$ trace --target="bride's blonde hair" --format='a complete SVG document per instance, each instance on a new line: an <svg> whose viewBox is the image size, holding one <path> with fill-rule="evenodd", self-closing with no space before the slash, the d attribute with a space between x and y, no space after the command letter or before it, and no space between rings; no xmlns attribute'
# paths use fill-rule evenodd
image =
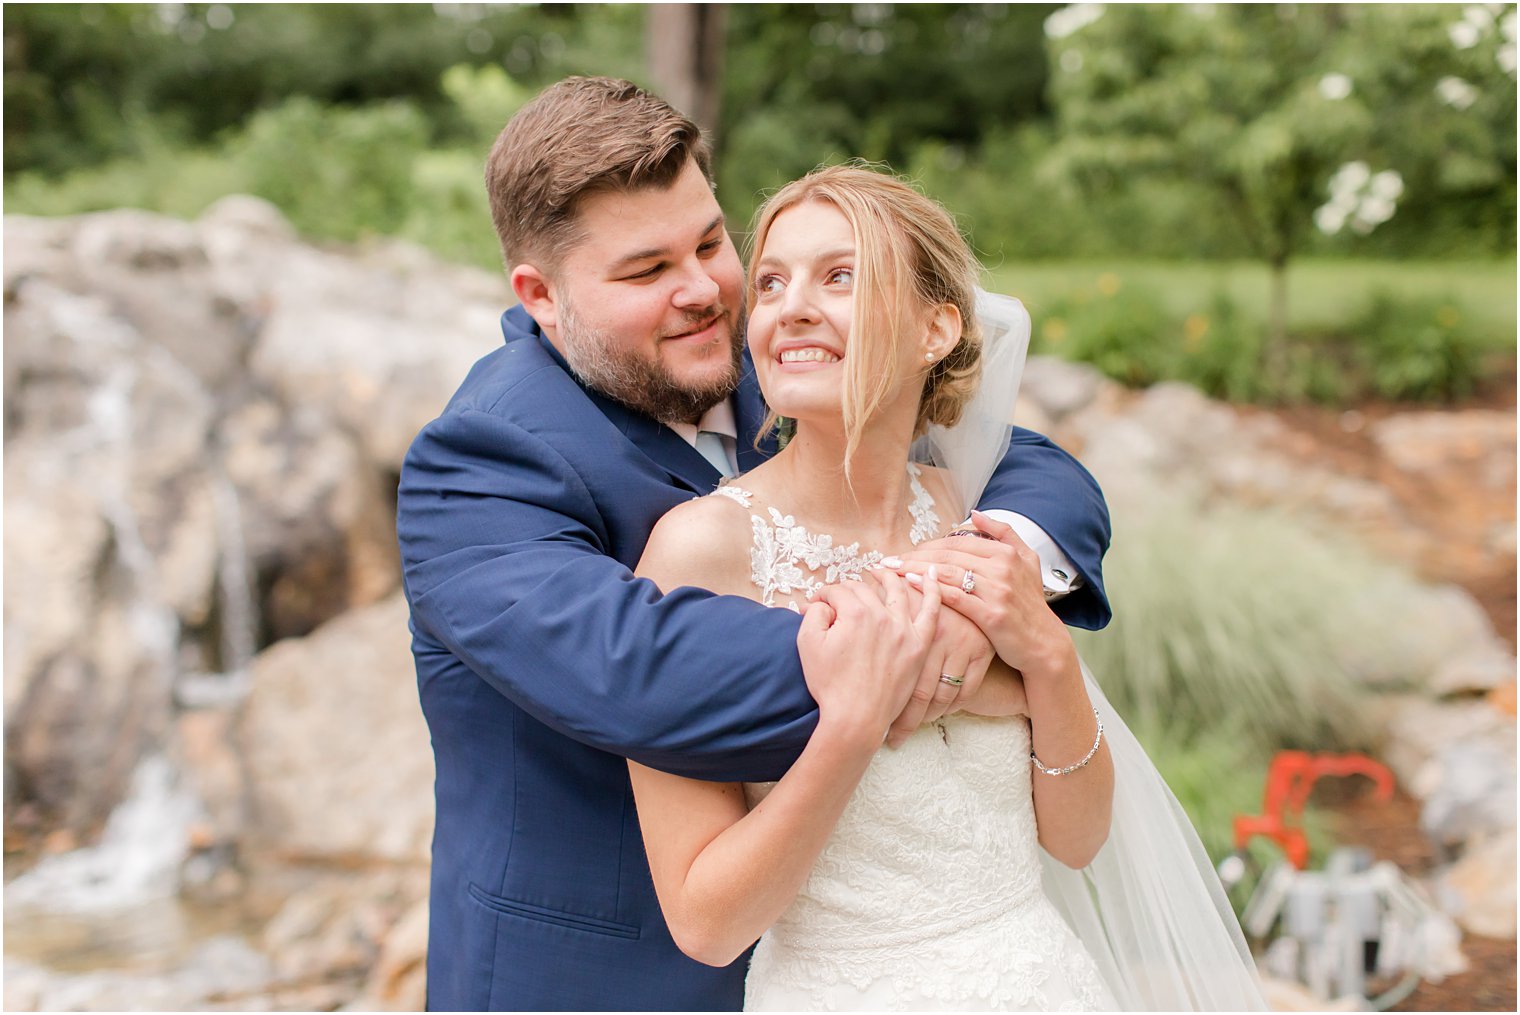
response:
<svg viewBox="0 0 1520 1015"><path fill-rule="evenodd" d="M754 293L755 265L774 219L785 210L812 200L833 205L851 224L856 246L852 311L843 389L846 469L870 419L902 381L899 365L903 345L920 337L934 309L949 303L960 313L961 337L950 352L927 368L914 431L916 438L931 424L954 426L977 386L981 370L981 338L975 310L980 265L946 209L905 180L864 162L820 168L778 190L758 210L750 244L747 292ZM761 433L769 432L777 417L772 413Z"/></svg>

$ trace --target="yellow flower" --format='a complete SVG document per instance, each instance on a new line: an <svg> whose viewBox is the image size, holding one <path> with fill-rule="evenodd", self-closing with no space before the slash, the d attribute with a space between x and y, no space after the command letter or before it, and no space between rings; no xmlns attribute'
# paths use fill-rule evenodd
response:
<svg viewBox="0 0 1520 1015"><path fill-rule="evenodd" d="M1191 351L1195 351L1199 346L1203 338L1208 332L1210 325L1209 319L1204 315L1195 313L1187 317L1184 323L1184 335L1187 348Z"/></svg>
<svg viewBox="0 0 1520 1015"><path fill-rule="evenodd" d="M1101 294L1107 297L1111 297L1119 291L1121 284L1119 277L1114 272L1105 272L1097 279L1097 286Z"/></svg>
<svg viewBox="0 0 1520 1015"><path fill-rule="evenodd" d="M1061 318L1051 318L1043 324L1041 333L1043 338L1046 342L1054 345L1063 342L1067 335L1067 325Z"/></svg>

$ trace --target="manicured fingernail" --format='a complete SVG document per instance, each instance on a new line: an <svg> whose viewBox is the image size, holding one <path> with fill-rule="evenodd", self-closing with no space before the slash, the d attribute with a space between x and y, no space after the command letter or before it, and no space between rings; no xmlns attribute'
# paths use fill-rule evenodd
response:
<svg viewBox="0 0 1520 1015"><path fill-rule="evenodd" d="M901 558L894 556L889 556L881 559L880 563L883 567L895 569L899 569L903 566L903 562Z"/></svg>
<svg viewBox="0 0 1520 1015"><path fill-rule="evenodd" d="M937 580L939 576L937 565L931 565L928 569L926 575L929 580Z"/></svg>
<svg viewBox="0 0 1520 1015"><path fill-rule="evenodd" d="M923 579L918 575L908 571L903 577L909 584L916 588L921 588L923 584Z"/></svg>

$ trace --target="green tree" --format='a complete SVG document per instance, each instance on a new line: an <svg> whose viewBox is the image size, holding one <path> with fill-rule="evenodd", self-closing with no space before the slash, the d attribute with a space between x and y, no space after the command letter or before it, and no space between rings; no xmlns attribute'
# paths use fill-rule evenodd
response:
<svg viewBox="0 0 1520 1015"><path fill-rule="evenodd" d="M1190 180L1198 189L1198 216L1227 215L1271 270L1268 359L1271 370L1284 368L1288 261L1329 232L1370 232L1391 217L1410 180L1421 183L1425 204L1436 204L1436 181L1444 176L1450 191L1467 168L1466 187L1507 188L1513 219L1514 159L1513 11L1508 68L1501 54L1506 10L1485 8L1492 38L1480 55L1454 45L1447 28L1462 12L1449 7L1258 5L1121 6L1076 5L1057 12L1046 23L1053 74L1050 92L1060 138L1051 155L1051 169L1091 190L1122 188L1139 178ZM1460 73L1473 76L1486 58L1489 78L1509 79L1489 100L1499 110L1483 123L1440 101L1440 81ZM1507 91L1508 123L1493 134L1506 106L1498 92Z"/></svg>

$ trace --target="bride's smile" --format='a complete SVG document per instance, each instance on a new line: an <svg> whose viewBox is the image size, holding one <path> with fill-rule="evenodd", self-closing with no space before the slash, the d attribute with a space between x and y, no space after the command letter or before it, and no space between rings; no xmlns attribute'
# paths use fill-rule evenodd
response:
<svg viewBox="0 0 1520 1015"><path fill-rule="evenodd" d="M801 203L779 214L771 224L755 268L747 339L757 366L757 377L769 403L776 412L792 417L840 417L843 368L852 325L855 272L855 240L850 222L833 206L815 201Z"/></svg>

